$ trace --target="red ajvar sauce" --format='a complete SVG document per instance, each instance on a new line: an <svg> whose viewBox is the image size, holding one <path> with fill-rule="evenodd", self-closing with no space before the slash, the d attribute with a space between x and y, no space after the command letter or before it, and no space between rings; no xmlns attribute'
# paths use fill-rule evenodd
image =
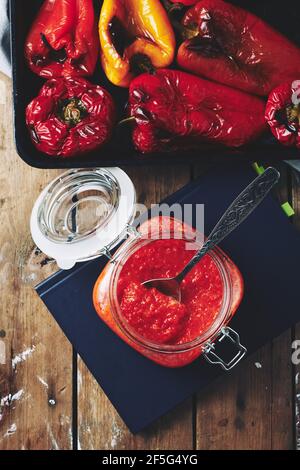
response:
<svg viewBox="0 0 300 470"><path fill-rule="evenodd" d="M159 344L182 344L193 340L208 330L215 320L220 310L223 298L223 282L219 270L211 256L207 255L194 267L181 284L182 294L181 303L170 297L160 293L155 289L148 289L142 286L143 282L150 279L174 277L181 271L197 251L187 249L187 241L180 239L165 239L153 241L137 250L126 262L120 274L118 285L118 298L121 308L122 314L134 331L146 339Z"/></svg>
<svg viewBox="0 0 300 470"><path fill-rule="evenodd" d="M183 296L181 304L174 302L170 298L162 296L157 292L145 292L141 286L141 282L152 278L167 277L177 274L193 255L195 251L187 250L183 238L167 240L154 240L150 235L151 231L164 233L167 229L179 233L188 232L192 229L178 220L167 217L154 217L140 226L139 230L145 239L152 239L152 241L138 249L126 260L119 275L116 295L119 306L123 304L122 314L139 335L145 337L145 341L156 342L162 347L172 345L176 350L176 344L180 349L180 344L188 342L209 328L218 312L224 292L220 275L217 267L211 256L206 256L198 266L193 269L182 283ZM151 350L145 345L138 344L133 338L129 338L121 328L109 296L110 287L115 264L108 263L97 279L93 293L93 300L95 308L100 318L121 338L129 345L140 353L157 363L167 367L182 367L192 362L202 354L201 346L168 354ZM230 277L232 288L232 295L230 309L226 322L227 324L235 313L243 297L243 282L240 272L233 262L220 249L219 256ZM121 261L123 255L119 255Z"/></svg>

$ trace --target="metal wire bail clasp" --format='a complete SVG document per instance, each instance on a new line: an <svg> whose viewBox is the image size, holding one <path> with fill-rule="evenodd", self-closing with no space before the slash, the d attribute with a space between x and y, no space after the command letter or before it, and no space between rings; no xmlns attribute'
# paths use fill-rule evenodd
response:
<svg viewBox="0 0 300 470"><path fill-rule="evenodd" d="M128 235L132 235L137 238L141 238L142 234L138 231L136 227L130 224L127 224L126 229L126 231Z"/></svg>
<svg viewBox="0 0 300 470"><path fill-rule="evenodd" d="M235 367L245 355L247 353L247 349L240 343L240 339L239 335L236 331L229 327L224 327L220 332L217 341L220 343L226 339L236 346L238 352L230 361L226 362L216 354L215 350L216 346L215 341L214 343L208 342L205 347L203 353L204 356L207 361L212 364L219 364L224 370L228 371Z"/></svg>

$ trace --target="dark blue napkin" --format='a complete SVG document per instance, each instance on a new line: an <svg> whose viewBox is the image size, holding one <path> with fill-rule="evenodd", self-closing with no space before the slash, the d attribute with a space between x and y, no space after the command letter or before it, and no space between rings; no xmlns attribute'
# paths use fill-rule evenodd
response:
<svg viewBox="0 0 300 470"><path fill-rule="evenodd" d="M230 372L225 372L218 366L211 366L201 357L191 365L180 369L170 369L159 366L137 353L116 336L96 315L92 302L92 290L99 273L106 263L106 259L99 259L75 267L72 271L58 273L37 287L38 293L117 410L132 432L139 432L155 420L194 393L210 385L214 379ZM245 294L242 304L230 325L240 333L241 340L250 354L300 320L299 300L300 236L273 197L269 196L241 227L222 243L222 247L239 267L245 279ZM242 165L210 172L177 192L165 201L171 204L177 202L184 204L205 204L205 228L207 234L231 201L256 176L251 167Z"/></svg>

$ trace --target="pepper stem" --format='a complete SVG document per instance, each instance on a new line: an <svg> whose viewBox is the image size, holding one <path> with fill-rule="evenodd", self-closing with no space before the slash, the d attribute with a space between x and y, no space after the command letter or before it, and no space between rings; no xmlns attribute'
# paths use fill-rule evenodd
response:
<svg viewBox="0 0 300 470"><path fill-rule="evenodd" d="M181 22L174 18L171 18L170 20L173 27L178 36L179 36L184 40L189 40L195 38L200 35L199 34L199 29L197 24L191 24L188 26L184 26Z"/></svg>
<svg viewBox="0 0 300 470"><path fill-rule="evenodd" d="M161 0L170 18L171 23L176 33L184 40L193 38L199 35L199 30L197 24L192 24L187 27L182 24L180 20L181 14L186 10L186 6L181 3L173 3L168 0Z"/></svg>
<svg viewBox="0 0 300 470"><path fill-rule="evenodd" d="M136 120L135 116L131 116L127 118L122 119L124 120L119 121L117 125L120 126L127 124L131 122L136 121Z"/></svg>
<svg viewBox="0 0 300 470"><path fill-rule="evenodd" d="M296 105L292 104L286 108L286 112L287 118L289 124L298 124L300 127L300 105Z"/></svg>
<svg viewBox="0 0 300 470"><path fill-rule="evenodd" d="M85 117L87 113L86 114L86 109L80 99L76 98L71 98L63 101L59 105L59 116L62 120L62 121L71 126L75 126L82 121L83 117Z"/></svg>

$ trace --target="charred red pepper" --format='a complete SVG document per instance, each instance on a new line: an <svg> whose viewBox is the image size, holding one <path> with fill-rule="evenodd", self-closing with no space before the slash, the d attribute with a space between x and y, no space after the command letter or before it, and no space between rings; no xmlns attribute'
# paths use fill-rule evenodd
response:
<svg viewBox="0 0 300 470"><path fill-rule="evenodd" d="M28 105L26 112L26 122L30 132L32 140L38 150L52 156L69 157L94 150L100 147L109 140L114 122L115 110L112 98L106 90L81 78L58 78L48 80L41 90L39 95Z"/></svg>
<svg viewBox="0 0 300 470"><path fill-rule="evenodd" d="M66 76L88 76L93 74L98 56L99 44L96 21L93 4L93 0L45 0L32 26L25 43L25 56L32 71L43 77L48 79L53 77Z"/></svg>
<svg viewBox="0 0 300 470"><path fill-rule="evenodd" d="M195 6L188 10L183 19L184 32L186 39L179 48L177 60L180 67L201 76L257 95L266 96L279 84L300 75L300 49L286 38L263 21L254 15L236 6L221 0L201 0Z"/></svg>
<svg viewBox="0 0 300 470"><path fill-rule="evenodd" d="M141 153L148 153L163 150L171 150L190 147L200 142L213 142L230 147L239 147L257 138L266 128L264 117L265 103L260 99L231 88L205 80L181 71L163 69L157 71L155 75L144 74L134 79L130 86L130 93L129 104L131 120L135 121L134 125L133 138L135 146Z"/></svg>
<svg viewBox="0 0 300 470"><path fill-rule="evenodd" d="M300 147L300 79L292 82L287 82L279 86L271 92L267 103L265 116L273 134L283 145Z"/></svg>

